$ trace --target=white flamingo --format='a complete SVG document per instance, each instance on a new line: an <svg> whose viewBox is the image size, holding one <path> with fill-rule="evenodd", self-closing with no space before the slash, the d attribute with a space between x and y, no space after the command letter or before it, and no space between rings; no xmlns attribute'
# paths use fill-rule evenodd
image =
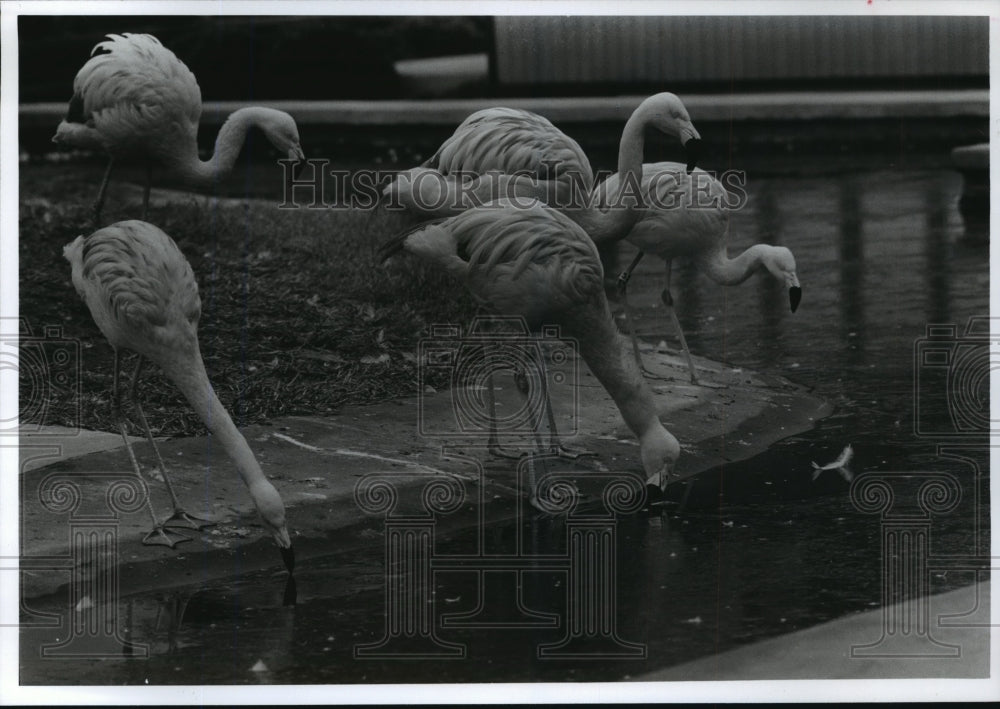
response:
<svg viewBox="0 0 1000 709"><path fill-rule="evenodd" d="M136 414L154 451L174 508L174 514L163 523L158 521L150 501L146 499L154 526L142 543L171 546L190 537L167 530L166 525L200 529L205 521L184 513L170 483L168 474L142 411L136 387L145 359L157 364L177 386L236 465L237 470L247 487L268 532L273 536L290 573L294 566L294 556L285 518L284 504L278 492L264 475L254 455L211 386L200 353L196 329L202 311L197 285L189 263L172 239L150 223L135 220L119 222L77 239L66 246L63 253L72 266L72 282L115 352L113 375L113 410L136 476L142 473L127 437L126 420L122 412L119 376L123 349L136 352L139 356L129 390Z"/></svg>
<svg viewBox="0 0 1000 709"><path fill-rule="evenodd" d="M735 197L728 194L722 183L709 173L699 169L689 174L684 165L670 162L644 164L641 185L642 207L637 220L625 238L641 251L618 280L627 307L627 283L632 271L646 252L662 257L666 266L665 286L661 296L680 338L692 381L697 383L695 370L686 341L674 308L670 288L672 260L678 257L692 259L698 268L717 284L728 286L741 283L757 272L768 273L788 287L791 311L795 312L801 299L801 289L792 252L786 247L757 244L748 248L735 258L729 259L727 248L729 220L729 202ZM614 175L598 186L597 195L600 204L611 204L619 187L619 175ZM634 327L630 327L635 358L640 361Z"/></svg>
<svg viewBox="0 0 1000 709"><path fill-rule="evenodd" d="M595 186L592 168L581 147L544 117L524 110L498 107L481 110L470 115L427 161L417 168L403 172L383 191L400 204L426 216L447 216L498 198L534 197L570 216L597 242L612 241L622 238L636 218L636 214L625 208L602 209L590 198ZM681 99L671 93L660 93L647 98L636 108L625 125L619 147L618 174L629 176L629 180L618 182L620 205L636 192L642 169L645 128L651 127L678 138L686 148L689 170L694 168L701 140Z"/></svg>
<svg viewBox="0 0 1000 709"><path fill-rule="evenodd" d="M603 288L603 269L595 246L580 226L560 213L535 200L515 205L506 200L499 200L414 230L383 245L380 255L383 261L402 249L430 261L462 281L483 307L503 315L522 317L533 330L544 324L558 324L563 334L578 340L581 356L615 402L627 425L639 439L641 460L649 485L667 486L680 451L678 441L659 421L653 395L628 351L627 343L615 326ZM536 433L540 428L540 421L536 420Z"/></svg>
<svg viewBox="0 0 1000 709"><path fill-rule="evenodd" d="M186 185L202 189L210 188L229 175L251 128L259 127L275 148L290 159L304 161L295 120L285 112L263 107L241 108L230 115L219 132L212 157L204 162L198 156L197 135L202 106L200 89L192 72L151 34L107 34L108 39L96 45L90 57L74 78L74 93L65 119L61 122L53 139L56 144L107 152L110 158L94 207L95 229L98 223L115 158L133 157L145 160L147 168L143 205L143 219L147 212L153 165L158 166Z"/></svg>

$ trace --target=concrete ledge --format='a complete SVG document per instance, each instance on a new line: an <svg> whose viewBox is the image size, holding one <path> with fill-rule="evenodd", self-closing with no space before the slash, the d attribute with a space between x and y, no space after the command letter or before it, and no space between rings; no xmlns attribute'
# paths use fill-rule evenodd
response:
<svg viewBox="0 0 1000 709"><path fill-rule="evenodd" d="M119 434L56 426L40 426L22 425L19 429L20 467L22 473L46 466L56 461L65 460L122 447L122 439ZM146 441L143 437L130 436L129 440L133 445ZM166 440L157 437L157 441Z"/></svg>
<svg viewBox="0 0 1000 709"><path fill-rule="evenodd" d="M695 121L851 119L989 117L989 93L986 88L942 91L775 92L735 95L684 95L684 102ZM476 110L499 105L530 110L541 114L558 123L623 122L645 96L622 96L617 97L494 98L422 100L357 101L263 101L259 104L290 112L300 125L454 125ZM65 114L67 103L22 104L19 114L22 127L48 126L53 129ZM240 102L209 102L204 104L202 119L203 124L221 124L230 113L248 104Z"/></svg>

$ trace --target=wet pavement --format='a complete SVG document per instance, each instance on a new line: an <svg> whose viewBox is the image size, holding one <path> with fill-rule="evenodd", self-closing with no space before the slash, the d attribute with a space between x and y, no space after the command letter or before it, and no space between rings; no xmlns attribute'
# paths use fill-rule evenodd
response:
<svg viewBox="0 0 1000 709"><path fill-rule="evenodd" d="M968 318L988 315L988 249L956 211L961 185L959 174L944 170L823 171L816 175L758 177L748 182L749 203L732 221L731 253L757 241L787 245L795 252L805 296L797 313L790 315L782 286L758 277L734 288L719 288L689 267L674 266L673 294L693 352L728 364L718 374L728 387L748 386L739 377L764 378L770 392L782 376L811 389L814 402L832 402L834 414L814 421L778 422L781 406L740 415L771 436L764 446L726 427L726 389L681 393L679 383L660 395L674 407L689 393L717 416L719 434L694 441L683 460L704 456L692 486L676 485L665 505L594 521L592 504L552 518L530 513L515 494L514 464L488 466L491 485L468 485L484 496L452 508L426 548L436 569L424 577L398 564L386 539L426 539L415 517L388 526L377 515L364 520L312 518L307 525L328 529L325 538L308 540L296 576L297 606L288 606L285 575L266 543L223 545L187 562L186 579L177 569L185 554L121 566L122 599L115 609L128 636L116 639L118 659L41 659L37 649L66 636L66 625L22 630L21 682L166 684L618 680L685 676L663 672L699 658L711 658L833 621L845 622L890 608L883 594L882 517L851 497L849 484L832 470L813 480L811 462L828 463L851 443L856 474L926 471L957 482L958 500L926 520L927 582L916 597L974 587L989 551L988 451L981 436L970 435L988 403L981 377L954 378L917 351L977 352L975 330L966 334ZM642 339L676 345L658 299L663 268L648 257L631 281ZM622 434L599 417L580 430L602 432L583 441L596 447L607 467L566 466L592 502L601 496L578 470L621 472L612 460L635 456ZM65 589L40 582L30 605L33 619L72 608ZM613 583L574 582L577 573L598 573L573 551L581 545L614 560ZM599 654L570 656L571 641L582 636L574 621L601 625ZM982 656L969 647L964 659L941 659L936 667L947 676L966 676ZM877 621L856 632L827 633L830 643L866 644L877 638ZM590 618L573 604L596 602L579 588L600 589L612 617ZM918 497L912 477L892 477L898 500ZM955 334L924 343L929 323L956 324ZM727 678L754 676L753 650L734 666ZM393 455L436 467L427 454L397 447ZM677 356L646 353L647 360L682 371ZM133 654L142 645L150 656L142 661L121 657L122 639ZM118 470L121 456L110 452L96 464ZM240 530L247 509L236 509L228 530ZM794 677L829 676L821 665L812 674L799 664ZM324 448L323 441L288 432L297 442ZM394 616L402 594L413 616ZM416 638L425 655L415 660L413 646L396 650ZM384 644L392 618L404 627ZM874 677L901 671L875 663ZM692 677L719 676L689 667ZM785 676L778 660L768 676Z"/></svg>

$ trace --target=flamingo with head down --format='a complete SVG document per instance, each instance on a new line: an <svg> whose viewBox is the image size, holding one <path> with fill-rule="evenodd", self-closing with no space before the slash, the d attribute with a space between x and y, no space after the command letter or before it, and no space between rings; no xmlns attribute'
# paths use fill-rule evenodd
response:
<svg viewBox="0 0 1000 709"><path fill-rule="evenodd" d="M98 226L107 187L115 160L127 157L144 159L147 168L143 205L143 219L147 213L153 166L159 167L184 184L199 189L211 188L230 174L251 128L259 128L275 148L292 160L304 161L296 123L288 113L265 107L241 108L229 116L217 135L213 156L203 162L198 156L197 136L202 107L200 89L194 76L183 62L150 34L108 34L108 39L96 45L91 57L77 73L66 118L59 124L53 142L62 145L105 152L111 156L94 205L94 227Z"/></svg>
<svg viewBox="0 0 1000 709"><path fill-rule="evenodd" d="M595 245L582 228L568 217L535 200L498 200L413 230L383 245L380 255L383 261L403 250L431 262L462 281L481 306L498 314L522 317L533 330L545 325L559 325L561 333L578 341L580 355L615 402L627 425L639 439L641 460L648 484L664 488L670 480L680 449L677 439L660 423L653 395L613 321L603 284L603 270ZM541 421L535 420L535 431L540 430Z"/></svg>
<svg viewBox="0 0 1000 709"><path fill-rule="evenodd" d="M174 515L160 523L147 497L147 504L154 526L142 543L172 546L190 538L166 528L172 525L200 529L207 522L187 514L181 507L145 417L137 392L137 383L146 359L154 363L175 383L235 464L266 528L278 546L289 573L294 569L294 556L281 496L264 474L251 449L211 387L200 352L196 330L202 309L196 281L187 259L169 236L150 223L135 220L115 223L88 236L79 236L64 248L64 255L71 264L73 284L115 352L113 375L113 404L115 417L136 476L142 475L127 435L126 420L122 411L119 381L123 350L131 350L140 355L128 390L139 421L153 449L174 508Z"/></svg>
<svg viewBox="0 0 1000 709"><path fill-rule="evenodd" d="M756 273L768 274L788 287L790 310L795 312L801 300L802 291L797 274L794 256L787 247L764 244L753 245L734 258L728 256L729 218L732 197L716 177L702 170L689 171L679 163L662 162L643 165L640 193L642 206L625 239L640 249L639 253L618 280L627 307L627 283L632 272L646 252L662 258L666 265L665 286L661 296L680 338L693 384L698 382L685 337L674 309L670 286L672 261L676 258L690 258L702 272L719 285L729 286L741 283ZM612 205L619 188L619 175L614 175L597 187L598 203ZM638 345L632 326L631 333L635 359L639 361Z"/></svg>

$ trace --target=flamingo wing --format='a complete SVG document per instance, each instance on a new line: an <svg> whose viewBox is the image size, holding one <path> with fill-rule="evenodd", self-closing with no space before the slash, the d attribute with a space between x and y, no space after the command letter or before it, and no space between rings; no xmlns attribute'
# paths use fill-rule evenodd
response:
<svg viewBox="0 0 1000 709"><path fill-rule="evenodd" d="M87 304L101 330L113 345L128 347L156 361L179 345L189 346L196 341L196 331L201 309L196 280L189 263L172 239L153 225L135 220L120 222L100 230L67 248L67 256L73 264L73 282ZM184 342L168 341L167 333L184 332Z"/></svg>
<svg viewBox="0 0 1000 709"><path fill-rule="evenodd" d="M603 271L596 248L580 227L567 217L537 201L511 203L499 200L414 231L405 236L403 248L435 262L465 280L466 285L478 301L501 313L524 316L531 326L540 324L547 316L579 304L592 301L603 294Z"/></svg>
<svg viewBox="0 0 1000 709"><path fill-rule="evenodd" d="M643 213L625 238L643 251L668 259L696 256L716 249L724 245L728 221L726 206L727 192L722 184L703 170L697 169L688 175L684 164L670 162L644 163L641 183L619 192L622 176L616 173L610 176L595 188L595 198L603 210L615 206L609 204L612 195L618 195L624 205L633 196L640 197L644 206Z"/></svg>
<svg viewBox="0 0 1000 709"><path fill-rule="evenodd" d="M546 180L574 181L589 192L593 183L592 167L581 147L544 117L524 110L498 107L472 113L422 166L435 168L445 175L457 172L480 174L492 171L508 174L521 171Z"/></svg>
<svg viewBox="0 0 1000 709"><path fill-rule="evenodd" d="M178 135L188 142L196 137L201 111L200 89L192 72L174 54L150 34L108 34L108 39L95 46L91 57L78 72L74 81L74 95L70 102L66 123L84 123L98 131L106 145L117 150L144 150L150 145L162 144L169 136Z"/></svg>

